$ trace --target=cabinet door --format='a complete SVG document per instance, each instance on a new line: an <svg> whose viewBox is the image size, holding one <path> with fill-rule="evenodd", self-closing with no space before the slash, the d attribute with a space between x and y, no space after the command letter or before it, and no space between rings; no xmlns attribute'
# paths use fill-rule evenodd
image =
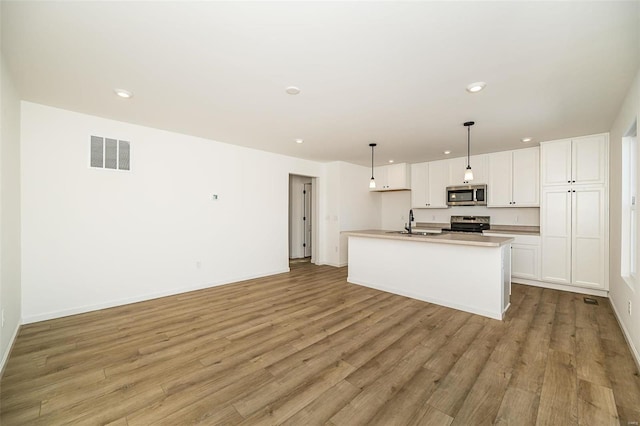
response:
<svg viewBox="0 0 640 426"><path fill-rule="evenodd" d="M423 163L411 164L411 204L412 208L424 208L429 206L428 195L428 179L429 163Z"/></svg>
<svg viewBox="0 0 640 426"><path fill-rule="evenodd" d="M372 191L383 191L387 189L388 185L388 166L379 166L374 168L374 177L376 185L376 188L369 190Z"/></svg>
<svg viewBox="0 0 640 426"><path fill-rule="evenodd" d="M592 136L574 139L572 145L572 183L579 184L603 184L605 181L605 174L607 155L607 140L605 135Z"/></svg>
<svg viewBox="0 0 640 426"><path fill-rule="evenodd" d="M539 206L539 161L540 155L538 147L530 148L512 151L512 206L517 207L534 207Z"/></svg>
<svg viewBox="0 0 640 426"><path fill-rule="evenodd" d="M405 162L400 164L395 164L387 166L388 172L388 178L387 176L388 184L388 189L410 189L407 164Z"/></svg>
<svg viewBox="0 0 640 426"><path fill-rule="evenodd" d="M541 143L540 150L542 177L542 186L561 185L568 185L572 179L571 174L572 147L571 139Z"/></svg>
<svg viewBox="0 0 640 426"><path fill-rule="evenodd" d="M603 289L605 285L605 221L604 213L606 208L605 203L604 189L599 186L594 187L573 187L572 194L572 284Z"/></svg>
<svg viewBox="0 0 640 426"><path fill-rule="evenodd" d="M448 208L446 201L446 188L448 184L449 174L449 160L440 160L440 161L429 162L428 177L428 202L430 208Z"/></svg>
<svg viewBox="0 0 640 426"><path fill-rule="evenodd" d="M541 216L542 256L542 280L556 283L571 284L571 245L572 241L571 228L572 222L571 218L572 196L571 190L566 186L562 187L545 189L542 194L542 205L540 211Z"/></svg>
<svg viewBox="0 0 640 426"><path fill-rule="evenodd" d="M447 160L442 160L447 162L449 170L448 169L449 176L447 185L463 185L468 183L464 181L464 175L467 164L467 157L460 157Z"/></svg>
<svg viewBox="0 0 640 426"><path fill-rule="evenodd" d="M488 157L489 169L489 181L487 185L488 197L488 207L512 207L512 151L490 153Z"/></svg>
<svg viewBox="0 0 640 426"><path fill-rule="evenodd" d="M481 154L479 155L475 155L470 157L470 163L474 176L474 180L468 184L488 184L489 177L488 176L488 154ZM466 168L466 164L464 167Z"/></svg>
<svg viewBox="0 0 640 426"><path fill-rule="evenodd" d="M511 273L513 277L517 277L535 280L539 280L540 276L539 271L539 263L540 247L536 245L518 244L514 242L512 245Z"/></svg>

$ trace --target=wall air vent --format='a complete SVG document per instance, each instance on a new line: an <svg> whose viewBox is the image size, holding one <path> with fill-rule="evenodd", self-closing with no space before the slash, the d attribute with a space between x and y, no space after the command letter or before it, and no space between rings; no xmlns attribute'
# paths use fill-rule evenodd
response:
<svg viewBox="0 0 640 426"><path fill-rule="evenodd" d="M101 168L119 170L130 170L130 142L96 136L91 136L90 143L90 167L97 168Z"/></svg>

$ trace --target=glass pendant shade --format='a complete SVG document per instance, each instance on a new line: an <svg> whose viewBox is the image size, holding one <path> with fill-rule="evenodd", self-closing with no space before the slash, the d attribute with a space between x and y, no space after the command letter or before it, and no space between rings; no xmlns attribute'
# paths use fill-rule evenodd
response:
<svg viewBox="0 0 640 426"><path fill-rule="evenodd" d="M375 189L376 187L375 179L372 177L370 181L369 188L371 189Z"/></svg>
<svg viewBox="0 0 640 426"><path fill-rule="evenodd" d="M472 167L468 166L467 167L464 174L464 181L472 181L474 177L473 178L473 173L471 168Z"/></svg>

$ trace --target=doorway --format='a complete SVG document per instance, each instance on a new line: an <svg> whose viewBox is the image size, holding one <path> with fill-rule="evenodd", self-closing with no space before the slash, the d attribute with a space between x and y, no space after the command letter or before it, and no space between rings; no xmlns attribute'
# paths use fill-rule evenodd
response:
<svg viewBox="0 0 640 426"><path fill-rule="evenodd" d="M289 259L299 261L311 261L313 256L313 222L314 216L313 212L314 206L313 200L314 192L312 178L298 175L290 175L289 180Z"/></svg>

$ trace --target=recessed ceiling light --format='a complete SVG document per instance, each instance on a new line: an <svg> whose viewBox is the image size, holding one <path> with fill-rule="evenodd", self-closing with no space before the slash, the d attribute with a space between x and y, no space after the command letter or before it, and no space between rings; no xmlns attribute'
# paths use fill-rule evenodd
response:
<svg viewBox="0 0 640 426"><path fill-rule="evenodd" d="M115 89L114 91L119 97L127 99L131 98L133 95L132 93L126 90L122 89Z"/></svg>
<svg viewBox="0 0 640 426"><path fill-rule="evenodd" d="M390 159L392 160L388 160L389 163L394 163L394 160Z"/></svg>
<svg viewBox="0 0 640 426"><path fill-rule="evenodd" d="M295 139L295 141L297 144L301 144L303 143L303 139Z"/></svg>
<svg viewBox="0 0 640 426"><path fill-rule="evenodd" d="M300 93L300 89L298 87L294 86L290 86L285 89L287 94L294 95L296 95Z"/></svg>
<svg viewBox="0 0 640 426"><path fill-rule="evenodd" d="M466 90L471 93L476 93L484 89L486 85L486 83L484 82L474 82L476 83L472 83L467 86Z"/></svg>
<svg viewBox="0 0 640 426"><path fill-rule="evenodd" d="M446 155L452 154L451 153L451 152L452 151L446 150L442 152Z"/></svg>
<svg viewBox="0 0 640 426"><path fill-rule="evenodd" d="M520 140L525 143L533 141L532 140L532 138L530 137L525 137Z"/></svg>

